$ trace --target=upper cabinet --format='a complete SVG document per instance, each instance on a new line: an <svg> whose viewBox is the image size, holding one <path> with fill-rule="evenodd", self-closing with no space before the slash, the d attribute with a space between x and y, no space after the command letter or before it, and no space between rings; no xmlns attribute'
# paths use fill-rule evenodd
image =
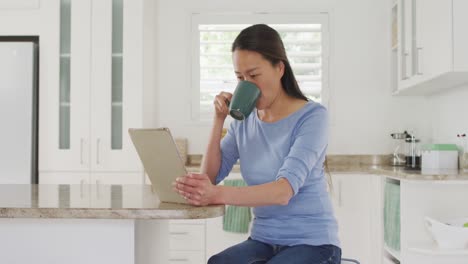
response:
<svg viewBox="0 0 468 264"><path fill-rule="evenodd" d="M392 79L392 88L395 95L426 95L438 92L444 89L454 87L468 82L468 52L465 48L468 44L468 35L463 31L468 23L468 17L461 12L468 9L468 1L462 0L396 0L392 6L392 57L391 61Z"/></svg>
<svg viewBox="0 0 468 264"><path fill-rule="evenodd" d="M143 58L142 54L143 38L143 0L61 0L56 2L59 6L56 24L50 26L50 35L56 40L57 48L40 56L56 62L56 67L41 69L49 80L49 85L41 88L40 95L39 172L63 171L74 172L133 172L142 171L141 164L127 133L128 128L142 126Z"/></svg>

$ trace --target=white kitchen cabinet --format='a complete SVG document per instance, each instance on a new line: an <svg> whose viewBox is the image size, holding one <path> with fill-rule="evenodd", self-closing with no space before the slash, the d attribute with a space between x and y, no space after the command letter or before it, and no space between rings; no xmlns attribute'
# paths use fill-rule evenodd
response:
<svg viewBox="0 0 468 264"><path fill-rule="evenodd" d="M19 10L38 9L40 6L40 0L13 0L15 1L9 0L0 0L0 9L14 9Z"/></svg>
<svg viewBox="0 0 468 264"><path fill-rule="evenodd" d="M171 220L169 226L169 240L170 256L167 263L178 263L201 264L206 263L205 247L206 239L206 226L204 218L199 220Z"/></svg>
<svg viewBox="0 0 468 264"><path fill-rule="evenodd" d="M56 61L58 74L52 76L51 86L41 88L40 133L39 160L40 182L50 182L47 172L86 172L91 175L98 172L108 173L124 172L128 175L142 171L141 164L127 133L128 127L142 127L142 82L143 0L107 0L103 1L81 0L61 0L59 21L51 27L59 44L52 54L40 54L44 56L51 57ZM53 183L68 183L65 178ZM122 179L123 182L131 182L133 179Z"/></svg>
<svg viewBox="0 0 468 264"><path fill-rule="evenodd" d="M242 242L248 238L249 234L240 234L223 231L223 217L216 218L194 220L171 220L169 225L170 227L170 256L169 263L182 263L199 264L206 263L211 256L218 253L231 246ZM240 173L231 173L227 179L238 179L242 178Z"/></svg>
<svg viewBox="0 0 468 264"><path fill-rule="evenodd" d="M465 48L468 43L468 37L465 32L468 19L461 10L466 10L468 6L467 1L461 0L397 0L392 7L392 22L397 21L398 26L397 35L393 34L393 38L397 37L396 45L392 46L392 78L397 80L393 80L393 92L397 95L425 95L437 92L447 88L455 87L468 82L468 53Z"/></svg>
<svg viewBox="0 0 468 264"><path fill-rule="evenodd" d="M401 83L404 84L413 74L412 68L414 63L413 51L412 48L413 42L413 38L412 33L414 32L413 27L412 19L413 19L412 13L413 9L412 1L403 0L401 4L401 40Z"/></svg>
<svg viewBox="0 0 468 264"><path fill-rule="evenodd" d="M404 264L443 264L447 263L454 264L463 264L467 263L468 250L464 249L458 250L452 250L440 249L435 242L424 221L425 217L430 217L439 221L443 222L466 217L468 214L468 208L466 205L466 195L468 192L468 182L461 177L458 179L437 179L435 176L434 180L420 179L403 179L398 180L390 179L386 181L395 181L399 183L400 189L400 211L399 218L401 230L400 242L401 248L397 255L400 262Z"/></svg>
<svg viewBox="0 0 468 264"><path fill-rule="evenodd" d="M199 251L203 252L205 248L204 241L205 243L205 226L202 224L170 224L170 250L180 250Z"/></svg>
<svg viewBox="0 0 468 264"><path fill-rule="evenodd" d="M380 211L380 177L371 175L339 174L334 174L332 177L333 186L331 194L332 196L332 202L339 227L339 236L341 241L342 253L342 257L357 259L363 264L373 264L380 263L382 256L378 241L380 241L379 221L381 221Z"/></svg>

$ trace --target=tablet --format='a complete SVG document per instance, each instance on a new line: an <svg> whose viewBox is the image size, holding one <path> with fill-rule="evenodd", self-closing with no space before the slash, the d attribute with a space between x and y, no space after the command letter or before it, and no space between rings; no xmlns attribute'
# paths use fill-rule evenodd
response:
<svg viewBox="0 0 468 264"><path fill-rule="evenodd" d="M187 171L183 163L174 140L168 128L144 129L134 129L130 128L129 132L131 139L142 162L144 168L148 176L155 191L162 202L182 203L187 204L186 200L173 190L172 183L178 177L186 175Z"/></svg>

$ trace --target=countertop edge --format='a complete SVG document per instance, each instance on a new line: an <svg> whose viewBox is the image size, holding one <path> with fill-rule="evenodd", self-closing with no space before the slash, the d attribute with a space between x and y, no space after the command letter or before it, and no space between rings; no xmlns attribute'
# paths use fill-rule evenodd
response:
<svg viewBox="0 0 468 264"><path fill-rule="evenodd" d="M225 209L225 205L212 205L214 206L195 207L183 209L179 208L175 209L141 208L118 209L106 208L24 208L0 208L0 218L22 218L45 219L125 219L129 220L170 219L201 219L218 217L224 215Z"/></svg>
<svg viewBox="0 0 468 264"><path fill-rule="evenodd" d="M370 166L348 167L331 167L328 172L332 174L354 174L358 173L363 174L367 174L381 176L398 180L418 182L431 182L460 183L464 183L468 184L468 173L460 171L456 171L451 173L442 173L438 174L434 173L423 174L421 171L406 170L401 167L382 166L368 165Z"/></svg>

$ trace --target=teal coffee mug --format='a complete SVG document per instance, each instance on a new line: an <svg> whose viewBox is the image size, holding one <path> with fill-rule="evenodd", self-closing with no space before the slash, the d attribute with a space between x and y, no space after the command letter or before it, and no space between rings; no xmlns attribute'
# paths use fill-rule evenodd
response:
<svg viewBox="0 0 468 264"><path fill-rule="evenodd" d="M247 81L240 81L237 86L235 90L230 103L229 104L229 113L234 119L243 121L242 120L246 119L255 107L258 99L260 95L260 90L254 83Z"/></svg>

